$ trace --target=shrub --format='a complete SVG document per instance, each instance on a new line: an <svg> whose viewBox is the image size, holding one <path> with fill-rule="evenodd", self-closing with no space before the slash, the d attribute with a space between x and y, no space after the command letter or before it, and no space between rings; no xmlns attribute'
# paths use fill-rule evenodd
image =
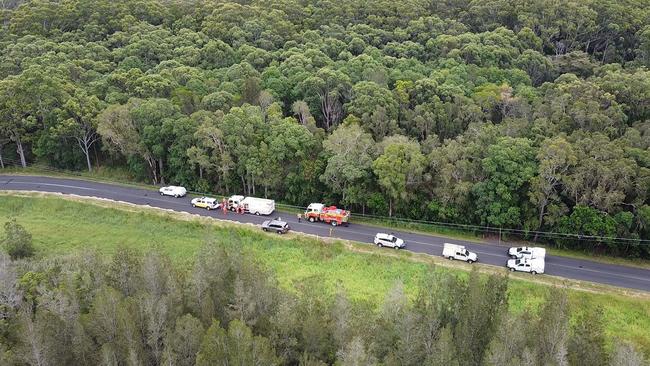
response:
<svg viewBox="0 0 650 366"><path fill-rule="evenodd" d="M6 222L4 226L5 230L5 237L2 243L6 251L13 260L21 258L24 258L33 256L35 252L32 242L32 236L23 226L17 223L15 219L11 219L10 221Z"/></svg>

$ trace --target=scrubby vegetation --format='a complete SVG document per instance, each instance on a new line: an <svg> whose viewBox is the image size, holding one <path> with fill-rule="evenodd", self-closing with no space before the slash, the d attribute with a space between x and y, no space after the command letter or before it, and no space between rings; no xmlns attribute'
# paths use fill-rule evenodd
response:
<svg viewBox="0 0 650 366"><path fill-rule="evenodd" d="M99 166L121 167L143 180L178 183L197 190L264 195L301 206L316 200L336 203L360 212L502 228L527 238L547 241L557 246L648 258L650 233L650 121L650 11L645 1L581 0L333 1L202 1L120 0L20 1L0 1L0 164L25 165L37 162L60 168L89 170Z"/></svg>
<svg viewBox="0 0 650 366"><path fill-rule="evenodd" d="M502 365L507 364L556 365L643 365L644 353L650 353L650 306L647 300L554 288L509 279L502 275L486 275L443 269L409 259L409 253L387 256L381 251L365 254L348 251L340 245L299 238L287 240L246 228L209 223L204 219L176 220L173 215L138 209L121 210L54 198L0 196L0 222L13 217L32 234L38 258L27 261L12 261L5 255L0 256L0 360L6 364L126 365L131 364L201 365L228 364L345 365Z"/></svg>
<svg viewBox="0 0 650 366"><path fill-rule="evenodd" d="M13 259L27 258L33 256L34 252L34 247L33 247L31 234L27 232L24 228L14 220L7 221L4 226L5 236L2 242L5 252Z"/></svg>

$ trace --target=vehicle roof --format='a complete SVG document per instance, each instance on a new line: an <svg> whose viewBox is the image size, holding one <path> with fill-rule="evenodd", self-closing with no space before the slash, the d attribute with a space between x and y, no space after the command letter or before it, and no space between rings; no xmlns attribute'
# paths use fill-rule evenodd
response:
<svg viewBox="0 0 650 366"><path fill-rule="evenodd" d="M269 203L274 202L274 200L270 199L254 197L246 197L242 200L247 201L253 200L266 202Z"/></svg>
<svg viewBox="0 0 650 366"><path fill-rule="evenodd" d="M278 224L283 226L288 224L287 223L287 222L279 220L274 219L272 220L268 220L264 222L265 224L269 225L274 224Z"/></svg>
<svg viewBox="0 0 650 366"><path fill-rule="evenodd" d="M517 261L517 262L534 264L544 264L544 259L542 258L520 258L515 260Z"/></svg>
<svg viewBox="0 0 650 366"><path fill-rule="evenodd" d="M230 199L240 199L240 200L244 198L244 196L240 195L234 195L229 198Z"/></svg>
<svg viewBox="0 0 650 366"><path fill-rule="evenodd" d="M216 201L216 198L213 198L204 196L199 198L200 199L208 201Z"/></svg>
<svg viewBox="0 0 650 366"><path fill-rule="evenodd" d="M321 203L312 203L310 204L309 204L308 208L318 208L322 209L325 205Z"/></svg>
<svg viewBox="0 0 650 366"><path fill-rule="evenodd" d="M465 248L464 245L455 244L449 243L445 243L442 245L446 246L457 247L461 248Z"/></svg>
<svg viewBox="0 0 650 366"><path fill-rule="evenodd" d="M383 233L378 233L377 232L376 237L381 237L386 238L394 236L395 235Z"/></svg>

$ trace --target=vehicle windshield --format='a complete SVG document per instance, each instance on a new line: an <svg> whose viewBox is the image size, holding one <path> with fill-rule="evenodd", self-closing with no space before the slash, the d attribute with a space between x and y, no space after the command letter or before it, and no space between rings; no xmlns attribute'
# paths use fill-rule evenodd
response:
<svg viewBox="0 0 650 366"><path fill-rule="evenodd" d="M391 242L396 242L397 240L397 238L393 236L392 238L391 236Z"/></svg>
<svg viewBox="0 0 650 366"><path fill-rule="evenodd" d="M466 255L464 256L469 256L469 251L467 250L465 250L464 254Z"/></svg>

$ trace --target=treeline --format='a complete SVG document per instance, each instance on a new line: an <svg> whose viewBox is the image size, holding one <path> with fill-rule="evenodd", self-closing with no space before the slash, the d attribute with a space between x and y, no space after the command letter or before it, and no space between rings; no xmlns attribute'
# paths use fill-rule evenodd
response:
<svg viewBox="0 0 650 366"><path fill-rule="evenodd" d="M333 297L318 278L310 277L296 284L296 292L280 290L273 276L237 249L242 241L233 235L226 246L207 243L197 255L193 265L185 269L173 265L167 256L152 248L144 254L128 249L119 249L111 259L90 253L25 262L11 261L7 255L0 253L0 364L5 365L278 365L446 365L644 365L643 355L627 342L613 342L612 351L607 351L601 309L585 305L574 322L569 322L570 315L566 291L552 288L538 311L513 313L508 310L508 278L498 275L484 276L473 270L466 280L447 273L432 270L422 281L414 298L409 300L398 280L381 305L351 301L340 288Z"/></svg>
<svg viewBox="0 0 650 366"><path fill-rule="evenodd" d="M60 168L90 170L96 165L125 167L132 174L155 183L176 183L196 190L267 196L299 206L318 201L342 205L358 212L522 230L522 236L560 246L630 256L650 257L650 246L634 239L650 239L650 20L650 10L643 1L400 1L274 2L146 1L77 0L61 2L39 0L3 7L0 40L0 162L16 161L24 166L36 161Z"/></svg>

